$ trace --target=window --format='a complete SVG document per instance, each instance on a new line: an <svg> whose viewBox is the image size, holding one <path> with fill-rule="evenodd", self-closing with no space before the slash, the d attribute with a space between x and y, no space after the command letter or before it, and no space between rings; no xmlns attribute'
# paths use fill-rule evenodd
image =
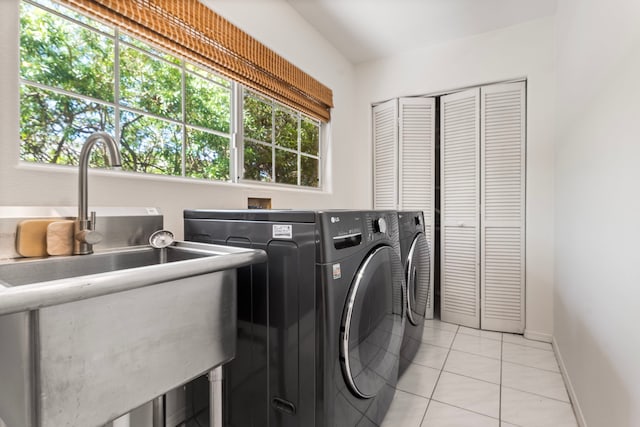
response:
<svg viewBox="0 0 640 427"><path fill-rule="evenodd" d="M319 187L320 153L320 122L245 89L236 90L239 84L127 35L112 27L101 23L48 0L24 0L21 5L21 160L34 163L76 165L83 142L92 133L102 130L118 137L124 170L143 173L226 181L249 180L313 187ZM238 170L244 172L234 177L231 172L233 134L244 130L245 137L237 140L240 153ZM95 149L90 163L95 166L105 165L105 154ZM244 102L233 103L233 93L244 93Z"/></svg>
<svg viewBox="0 0 640 427"><path fill-rule="evenodd" d="M319 148L320 126L319 122L246 89L243 94L244 178L259 181L317 187L319 183Z"/></svg>

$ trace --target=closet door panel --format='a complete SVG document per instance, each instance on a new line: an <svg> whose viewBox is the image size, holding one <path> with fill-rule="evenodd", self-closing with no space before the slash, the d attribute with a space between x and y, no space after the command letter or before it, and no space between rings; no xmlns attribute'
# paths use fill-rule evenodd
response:
<svg viewBox="0 0 640 427"><path fill-rule="evenodd" d="M422 211L424 216L425 233L430 249L430 265L433 266L434 258L434 231L435 223L434 214L435 192L435 98L399 98L399 198L399 209L409 211ZM430 268L430 284L425 315L426 318L433 318L433 276L434 268Z"/></svg>
<svg viewBox="0 0 640 427"><path fill-rule="evenodd" d="M426 220L426 215L433 219L434 177L434 121L435 100L431 98L401 98L399 102L400 168L400 209L405 210L423 210L427 224L432 222Z"/></svg>
<svg viewBox="0 0 640 427"><path fill-rule="evenodd" d="M398 103L395 99L381 104L374 107L372 120L373 124L373 177L374 187L373 192L374 208L396 210L398 205Z"/></svg>
<svg viewBox="0 0 640 427"><path fill-rule="evenodd" d="M483 197L481 212L481 289L482 312L481 328L506 332L523 333L525 324L524 298L525 282L525 130L525 82L513 83L483 87L481 91L481 130L482 134L481 157L481 189Z"/></svg>
<svg viewBox="0 0 640 427"><path fill-rule="evenodd" d="M476 328L480 327L479 286L479 145L479 125L480 92L478 88L441 97L441 164L441 319L445 321Z"/></svg>

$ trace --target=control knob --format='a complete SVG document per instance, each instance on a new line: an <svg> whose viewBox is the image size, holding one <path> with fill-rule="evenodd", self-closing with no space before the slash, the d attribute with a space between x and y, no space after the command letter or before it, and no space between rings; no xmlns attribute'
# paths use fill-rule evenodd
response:
<svg viewBox="0 0 640 427"><path fill-rule="evenodd" d="M376 218L373 223L375 231L381 233L386 233L387 231L387 227L386 220L383 218Z"/></svg>

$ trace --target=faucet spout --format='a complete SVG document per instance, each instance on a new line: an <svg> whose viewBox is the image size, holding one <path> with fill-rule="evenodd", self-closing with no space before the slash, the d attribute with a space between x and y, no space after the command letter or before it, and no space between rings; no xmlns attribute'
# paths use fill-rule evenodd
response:
<svg viewBox="0 0 640 427"><path fill-rule="evenodd" d="M74 231L75 236L74 249L74 254L89 254L93 252L92 245L99 242L101 238L100 234L95 231L95 214L93 213L89 219L88 206L88 169L91 152L98 142L102 142L107 148L107 155L109 162L112 167L121 167L121 158L117 144L113 137L107 133L103 132L96 132L87 138L80 153L79 164L78 203L78 214Z"/></svg>

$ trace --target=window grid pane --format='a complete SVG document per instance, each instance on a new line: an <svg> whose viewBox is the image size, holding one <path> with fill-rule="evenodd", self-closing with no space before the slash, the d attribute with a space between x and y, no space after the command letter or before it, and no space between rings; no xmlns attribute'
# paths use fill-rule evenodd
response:
<svg viewBox="0 0 640 427"><path fill-rule="evenodd" d="M243 179L264 181L266 175L276 183L319 188L320 148L320 123L275 102L264 98L244 88L243 94L244 154L244 170ZM272 169L271 173L264 172L267 165L266 158L269 154L271 150L270 165ZM259 159L256 155L256 145L261 145ZM257 174L257 170L262 170L264 175ZM259 164L254 163L259 160Z"/></svg>
<svg viewBox="0 0 640 427"><path fill-rule="evenodd" d="M276 182L279 183L298 185L298 154L276 148L275 171L276 169Z"/></svg>
<svg viewBox="0 0 640 427"><path fill-rule="evenodd" d="M309 157L301 154L301 185L304 186L315 187L319 187L319 160L315 158Z"/></svg>
<svg viewBox="0 0 640 427"><path fill-rule="evenodd" d="M310 154L315 156L319 156L319 146L320 128L319 123L303 117L301 121L301 150L303 153Z"/></svg>
<svg viewBox="0 0 640 427"><path fill-rule="evenodd" d="M190 177L228 181L230 177L229 172L229 152L230 142L229 138L191 128L187 128L187 146L185 160L186 158L186 176Z"/></svg>
<svg viewBox="0 0 640 427"><path fill-rule="evenodd" d="M20 72L23 79L110 102L114 100L113 93L114 75L113 71L114 43L112 39L59 16L54 15L34 6L23 4L21 22L20 52L21 58Z"/></svg>
<svg viewBox="0 0 640 427"><path fill-rule="evenodd" d="M146 173L178 176L182 176L182 126L159 119L124 110L121 113L120 126L121 130L120 149L122 157L122 169L131 171Z"/></svg>
<svg viewBox="0 0 640 427"><path fill-rule="evenodd" d="M42 163L69 165L77 165L81 149L84 142L92 133L100 131L113 133L114 129L113 117L115 112L111 106L81 99L24 84L21 88L20 94L21 110L21 158L26 161ZM100 150L94 150L90 159L90 166L102 166L106 165L105 153Z"/></svg>
<svg viewBox="0 0 640 427"><path fill-rule="evenodd" d="M230 132L231 118L231 91L199 76L187 72L185 76L186 123L223 132L228 134Z"/></svg>
<svg viewBox="0 0 640 427"><path fill-rule="evenodd" d="M296 114L290 110L280 107L275 109L275 143L279 146L297 150L298 146L298 118Z"/></svg>
<svg viewBox="0 0 640 427"><path fill-rule="evenodd" d="M272 172L273 168L272 149L270 145L246 141L244 142L244 159L245 165L244 178L257 181L266 182L272 182Z"/></svg>
<svg viewBox="0 0 640 427"><path fill-rule="evenodd" d="M134 48L121 45L120 56L120 104L127 107L133 107L159 116L176 120L182 120L181 91L181 69Z"/></svg>
<svg viewBox="0 0 640 427"><path fill-rule="evenodd" d="M272 134L273 108L271 103L267 100L244 90L243 109L243 121L244 137L267 143L272 143Z"/></svg>

